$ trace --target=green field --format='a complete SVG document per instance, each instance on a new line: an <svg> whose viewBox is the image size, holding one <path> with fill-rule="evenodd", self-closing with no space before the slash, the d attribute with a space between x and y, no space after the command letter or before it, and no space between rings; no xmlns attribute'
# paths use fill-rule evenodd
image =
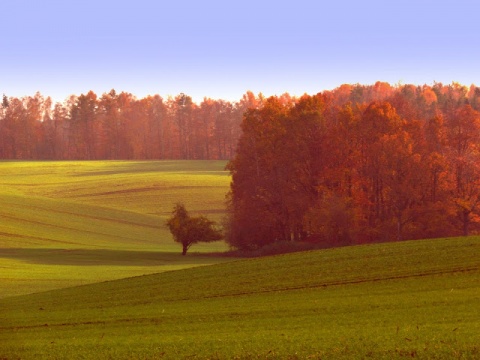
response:
<svg viewBox="0 0 480 360"><path fill-rule="evenodd" d="M224 169L225 161L153 161L147 162L97 161L92 162L0 162L0 297L30 293L45 290L151 273L219 262L225 259L200 255L206 252L223 251L228 247L223 243L200 244L191 248L195 255L181 258L181 245L174 243L164 223L176 202L183 202L192 213L204 214L215 220L220 220L225 208L225 196L231 179Z"/></svg>
<svg viewBox="0 0 480 360"><path fill-rule="evenodd" d="M183 201L193 214L204 214L218 221L224 212L224 197L230 181L224 162L157 161L149 162L0 162L0 359L381 359L404 358L439 359L480 359L480 237L411 241L339 248L252 259L241 260L210 254L228 249L224 243L198 245L184 258L163 224L176 202Z"/></svg>
<svg viewBox="0 0 480 360"><path fill-rule="evenodd" d="M480 238L460 238L416 241L341 248L246 260L107 282L0 300L1 317L0 334L0 358L17 359L288 359L378 359L407 358L436 359L476 359L480 357Z"/></svg>

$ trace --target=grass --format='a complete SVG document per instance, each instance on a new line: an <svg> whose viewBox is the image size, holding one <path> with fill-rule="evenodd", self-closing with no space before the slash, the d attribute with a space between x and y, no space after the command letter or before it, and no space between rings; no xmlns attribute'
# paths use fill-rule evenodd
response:
<svg viewBox="0 0 480 360"><path fill-rule="evenodd" d="M163 224L176 202L182 201L193 214L204 214L218 221L224 210L224 198L230 180L224 162L171 161L135 162L117 161L99 162L0 162L0 359L347 359L370 358L476 359L480 357L480 241L477 237L416 241L340 248L245 260L216 257L206 253L227 249L224 243L198 245L184 258Z"/></svg>
<svg viewBox="0 0 480 360"><path fill-rule="evenodd" d="M137 213L164 216L168 216L174 204L180 201L184 202L192 212L219 214L224 213L224 201L230 180L228 172L224 170L226 161L94 161L90 162L0 162L2 194L18 194L26 196L43 197L92 205L124 210Z"/></svg>
<svg viewBox="0 0 480 360"><path fill-rule="evenodd" d="M210 161L142 161L46 162L0 162L0 298L51 289L207 264L226 260L201 254L207 252L223 251L228 247L223 243L199 244L190 250L196 253L187 259L177 256L181 250L180 245L174 243L164 223L176 202L183 202L193 214L205 214L214 220L220 220L225 208L224 200L230 181L224 162Z"/></svg>
<svg viewBox="0 0 480 360"><path fill-rule="evenodd" d="M474 359L480 357L480 238L467 238L426 240L341 248L237 261L198 268L137 277L23 296L1 299L0 358L45 359L69 358L124 359L246 359L349 359L372 358Z"/></svg>

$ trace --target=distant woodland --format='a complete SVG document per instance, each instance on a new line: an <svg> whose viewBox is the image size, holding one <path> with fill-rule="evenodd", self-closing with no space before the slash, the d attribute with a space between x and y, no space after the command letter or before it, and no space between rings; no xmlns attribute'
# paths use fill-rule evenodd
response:
<svg viewBox="0 0 480 360"><path fill-rule="evenodd" d="M233 156L239 135L242 115L248 108L259 106L259 100L251 93L246 93L239 102L233 103L221 100L204 99L200 105L193 103L191 97L181 94L173 98L164 99L157 95L138 99L130 93L117 93L113 90L100 96L91 91L79 96L72 96L63 103L52 104L50 97L45 98L39 93L32 97L10 98L4 95L0 115L0 159L78 160L127 159L228 159Z"/></svg>
<svg viewBox="0 0 480 360"><path fill-rule="evenodd" d="M86 94L73 95L64 102L53 104L51 99L39 93L21 98L15 98L4 95L0 110L0 159L85 160L122 159L231 159L235 153L244 113L249 109L260 109L267 99L261 94L256 95L247 91L239 101L231 102L206 98L199 104L194 103L189 95L182 94L165 99L158 95L138 99L130 93L111 91L100 96L91 91ZM325 117L329 119L337 117L341 108L347 105L355 112L362 111L373 101L387 101L396 109L398 114L407 122L419 121L424 123L436 116L445 119L462 105L470 104L473 110L480 110L480 88L472 86L468 88L455 83L447 86L437 83L432 86L391 86L387 83L378 82L373 86L355 85L343 85L332 91L327 91L317 94L323 98ZM277 98L285 106L294 104L300 100L286 93Z"/></svg>
<svg viewBox="0 0 480 360"><path fill-rule="evenodd" d="M32 97L16 98L4 96L0 112L0 159L83 160L108 159L227 159L232 177L229 205L228 240L234 247L250 249L282 241L326 241L341 244L472 234L480 231L480 87L457 84L399 85L378 82L373 85L343 85L333 90L297 98L286 94L268 98L248 92L236 103L205 98L200 104L193 103L190 96L183 94L165 99L157 95L138 99L133 94L111 91L100 96L92 92L68 98L64 103L53 103L39 93Z"/></svg>

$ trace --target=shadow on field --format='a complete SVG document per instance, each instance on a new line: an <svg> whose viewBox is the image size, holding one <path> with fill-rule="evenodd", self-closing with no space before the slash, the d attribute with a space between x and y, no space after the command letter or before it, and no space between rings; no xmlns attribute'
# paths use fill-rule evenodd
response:
<svg viewBox="0 0 480 360"><path fill-rule="evenodd" d="M198 160L192 161L186 160L182 161L174 160L161 160L159 161L133 161L125 163L119 163L112 167L100 170L87 170L83 172L76 173L71 175L80 177L104 175L112 175L138 173L151 172L159 173L160 172L188 172L196 175L200 174L204 174L206 175L214 173L222 174L226 176L229 175L225 168L227 161L223 160Z"/></svg>
<svg viewBox="0 0 480 360"><path fill-rule="evenodd" d="M201 255L193 254L182 256L180 252L176 253L140 251L97 249L42 249L20 248L0 248L0 258L13 259L35 264L52 265L61 265L92 266L107 265L130 266L153 266L191 264L197 264L201 263Z"/></svg>

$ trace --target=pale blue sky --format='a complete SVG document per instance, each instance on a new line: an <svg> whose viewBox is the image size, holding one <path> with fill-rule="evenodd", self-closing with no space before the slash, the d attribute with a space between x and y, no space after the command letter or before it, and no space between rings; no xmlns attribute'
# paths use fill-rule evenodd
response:
<svg viewBox="0 0 480 360"><path fill-rule="evenodd" d="M148 94L173 95L184 92L199 102L204 96L236 101L248 90L270 95L288 92L294 95L311 94L334 88L344 83L371 84L378 80L398 83L431 84L435 81L445 83L457 81L468 86L473 83L480 86L480 2L463 0L451 1L410 0L398 1L304 1L215 1L179 1L43 0L2 1L0 24L0 92L12 96L33 95L37 90L61 102L72 93L78 95L92 89L99 95L113 88L142 97Z"/></svg>

